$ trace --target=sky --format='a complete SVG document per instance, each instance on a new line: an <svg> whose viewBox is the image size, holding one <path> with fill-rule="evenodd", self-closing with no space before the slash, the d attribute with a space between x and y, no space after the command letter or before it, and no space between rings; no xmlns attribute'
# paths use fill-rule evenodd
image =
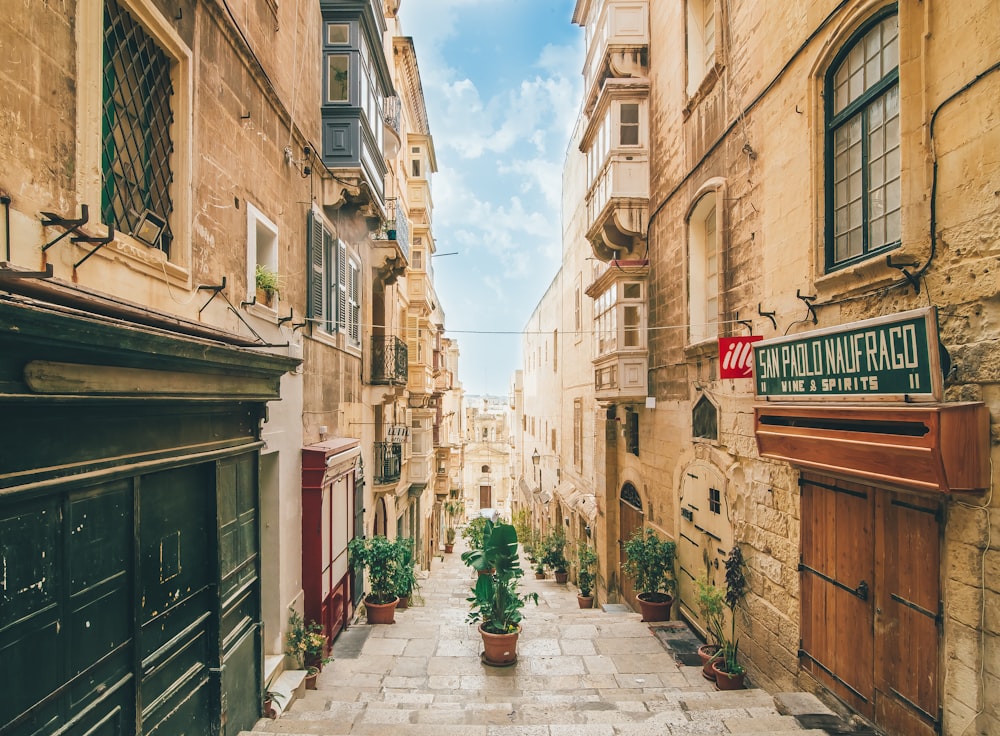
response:
<svg viewBox="0 0 1000 736"><path fill-rule="evenodd" d="M403 34L413 38L438 165L432 180L433 232L438 255L433 262L435 287L445 314L446 335L457 340L460 350L458 376L467 394L508 395L514 371L520 366L520 333L557 271L561 260L561 186L563 161L582 95L583 29L571 23L575 0L403 0L399 9Z"/></svg>

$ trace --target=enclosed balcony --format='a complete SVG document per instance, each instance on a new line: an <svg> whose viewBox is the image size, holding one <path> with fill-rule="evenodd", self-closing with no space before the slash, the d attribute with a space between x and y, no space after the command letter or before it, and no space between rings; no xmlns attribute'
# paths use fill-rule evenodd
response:
<svg viewBox="0 0 1000 736"><path fill-rule="evenodd" d="M584 67L585 113L589 115L595 109L606 82L610 79L643 78L648 76L649 30L648 3L644 0L606 0L602 3L578 2L573 21L587 29L587 53Z"/></svg>
<svg viewBox="0 0 1000 736"><path fill-rule="evenodd" d="M401 104L399 96L390 96L385 99L383 107L384 139L383 153L386 160L391 161L398 155L402 144L400 123L401 119Z"/></svg>
<svg viewBox="0 0 1000 736"><path fill-rule="evenodd" d="M376 233L372 236L373 256L378 267L378 277L384 284L392 284L403 274L410 261L410 231L409 220L401 202L396 198L387 198L385 202L386 216Z"/></svg>
<svg viewBox="0 0 1000 736"><path fill-rule="evenodd" d="M377 336L372 336L371 363L371 383L377 385L405 385L408 379L408 347L404 341L394 336Z"/></svg>
<svg viewBox="0 0 1000 736"><path fill-rule="evenodd" d="M400 480L402 465L402 447L401 443L377 442L374 445L374 484L379 485L384 485L396 483Z"/></svg>
<svg viewBox="0 0 1000 736"><path fill-rule="evenodd" d="M613 261L585 292L594 299L596 354L594 359L595 397L601 405L644 402L647 393L648 355L647 339L646 291L649 266L646 260Z"/></svg>

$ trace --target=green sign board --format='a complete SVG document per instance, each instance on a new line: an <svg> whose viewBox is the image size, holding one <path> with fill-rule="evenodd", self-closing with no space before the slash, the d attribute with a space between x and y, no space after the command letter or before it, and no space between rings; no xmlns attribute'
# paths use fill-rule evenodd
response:
<svg viewBox="0 0 1000 736"><path fill-rule="evenodd" d="M753 363L755 393L759 398L780 399L815 399L872 397L884 400L941 401L942 384L935 308L926 308L755 343Z"/></svg>

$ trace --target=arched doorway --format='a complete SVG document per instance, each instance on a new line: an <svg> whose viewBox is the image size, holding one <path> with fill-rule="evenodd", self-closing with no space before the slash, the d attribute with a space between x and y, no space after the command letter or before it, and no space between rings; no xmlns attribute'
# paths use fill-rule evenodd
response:
<svg viewBox="0 0 1000 736"><path fill-rule="evenodd" d="M373 536L388 536L387 531L387 510L384 496L380 496L375 503L375 512L373 526Z"/></svg>
<svg viewBox="0 0 1000 736"><path fill-rule="evenodd" d="M644 526L644 516L642 502L637 490L631 482L626 482L620 491L619 508L619 583L622 600L626 602L635 610L639 610L635 589L632 580L621 573L625 562L624 543L631 537L635 530L640 529Z"/></svg>
<svg viewBox="0 0 1000 736"><path fill-rule="evenodd" d="M681 613L690 621L704 630L698 608L694 580L704 576L718 586L724 583L724 562L733 544L732 522L726 491L726 479L717 467L705 461L695 461L684 469L680 485L680 531L677 549L678 575L678 594Z"/></svg>

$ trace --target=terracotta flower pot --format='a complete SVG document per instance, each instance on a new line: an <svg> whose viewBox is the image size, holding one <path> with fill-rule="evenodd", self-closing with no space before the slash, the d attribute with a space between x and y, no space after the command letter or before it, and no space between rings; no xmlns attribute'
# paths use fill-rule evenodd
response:
<svg viewBox="0 0 1000 736"><path fill-rule="evenodd" d="M670 619L670 614L674 599L669 596L666 601L652 601L644 600L643 594L639 594L638 599L643 622L649 622L666 621Z"/></svg>
<svg viewBox="0 0 1000 736"><path fill-rule="evenodd" d="M365 604L367 615L367 622L370 624L395 624L394 615L398 602L398 598L386 604L380 604L372 603L366 597Z"/></svg>
<svg viewBox="0 0 1000 736"><path fill-rule="evenodd" d="M399 596L398 599L396 608L399 610L407 609L409 602L409 596Z"/></svg>
<svg viewBox="0 0 1000 736"><path fill-rule="evenodd" d="M714 682L716 678L715 673L712 667L715 656L719 650L718 645L712 644L706 644L699 647L697 652L702 662L702 676L708 680Z"/></svg>
<svg viewBox="0 0 1000 736"><path fill-rule="evenodd" d="M515 664L517 660L516 647L521 627L516 632L505 634L495 634L485 631L481 623L478 628L483 640L484 648L482 659L483 663L492 666L509 666Z"/></svg>
<svg viewBox="0 0 1000 736"><path fill-rule="evenodd" d="M594 599L594 595L587 596L579 595L577 596L579 608L584 609L588 609L593 607Z"/></svg>
<svg viewBox="0 0 1000 736"><path fill-rule="evenodd" d="M721 660L717 659L712 661L712 668L715 675L716 687L720 690L732 690L743 689L745 677L745 673L733 674L724 671L719 668Z"/></svg>
<svg viewBox="0 0 1000 736"><path fill-rule="evenodd" d="M554 574L556 583L565 584L568 580L568 572L565 571L563 572L556 571Z"/></svg>
<svg viewBox="0 0 1000 736"><path fill-rule="evenodd" d="M305 679L306 689L309 690L316 690L318 677L319 672L317 671L306 675Z"/></svg>
<svg viewBox="0 0 1000 736"><path fill-rule="evenodd" d="M445 553L453 553L454 548L454 544L452 543L445 543L444 547Z"/></svg>
<svg viewBox="0 0 1000 736"><path fill-rule="evenodd" d="M536 572L534 577L538 580L544 580L546 576L545 572Z"/></svg>

